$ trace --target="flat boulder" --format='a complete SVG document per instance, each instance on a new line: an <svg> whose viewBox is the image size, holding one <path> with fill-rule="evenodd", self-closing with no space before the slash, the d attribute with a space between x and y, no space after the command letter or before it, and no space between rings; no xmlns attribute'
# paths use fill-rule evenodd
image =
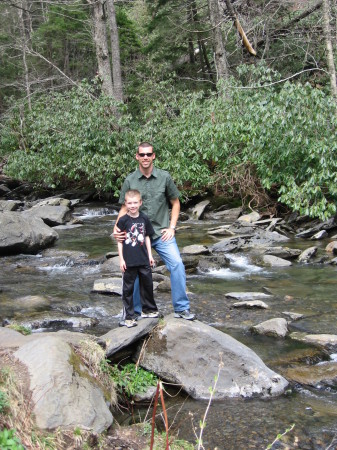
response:
<svg viewBox="0 0 337 450"><path fill-rule="evenodd" d="M57 232L44 223L42 219L37 217L25 217L21 212L0 212L0 255L16 254L21 253L27 253L34 254L43 249L53 245L58 238L59 237Z"/></svg>
<svg viewBox="0 0 337 450"><path fill-rule="evenodd" d="M35 206L23 212L24 217L37 217L42 219L47 225L51 226L62 225L69 221L71 217L71 211L69 207L61 205L55 206L47 204L40 206Z"/></svg>
<svg viewBox="0 0 337 450"><path fill-rule="evenodd" d="M165 317L165 324L159 327L152 333L140 362L145 369L153 371L160 377L173 383L180 384L188 394L195 399L210 399L210 389L214 384L214 378L217 374L220 366L220 372L213 398L218 400L230 397L256 397L267 398L282 394L289 383L281 376L269 369L257 355L250 349L230 336L199 321L188 321L174 318L172 314ZM137 351L141 352L141 345Z"/></svg>

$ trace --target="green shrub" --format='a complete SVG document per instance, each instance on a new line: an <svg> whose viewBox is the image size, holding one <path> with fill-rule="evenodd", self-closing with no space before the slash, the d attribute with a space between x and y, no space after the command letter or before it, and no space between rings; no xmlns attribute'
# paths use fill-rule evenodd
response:
<svg viewBox="0 0 337 450"><path fill-rule="evenodd" d="M9 430L5 428L0 432L0 446L1 450L24 450L24 448L20 441L15 435L15 429L11 429Z"/></svg>
<svg viewBox="0 0 337 450"><path fill-rule="evenodd" d="M149 372L139 367L137 368L135 364L130 363L120 368L116 365L112 366L108 366L108 364L105 364L105 370L109 371L110 375L114 381L116 385L117 389L119 393L125 393L128 397L132 397L138 393L143 393L147 391L149 387L157 385L158 378L151 372Z"/></svg>

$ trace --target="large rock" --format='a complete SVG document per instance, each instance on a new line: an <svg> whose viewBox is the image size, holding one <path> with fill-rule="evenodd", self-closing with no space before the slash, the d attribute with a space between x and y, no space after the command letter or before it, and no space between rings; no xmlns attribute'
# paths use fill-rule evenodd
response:
<svg viewBox="0 0 337 450"><path fill-rule="evenodd" d="M282 318L273 318L251 327L251 330L256 333L262 335L284 338L287 335L288 331L287 323L286 319Z"/></svg>
<svg viewBox="0 0 337 450"><path fill-rule="evenodd" d="M107 406L102 392L91 375L84 366L75 364L74 359L75 358L70 346L57 336L48 336L43 339L35 340L22 345L14 354L17 359L28 367L30 378L30 388L32 392L32 398L34 405L33 410L38 428L46 429L84 427L92 429L99 433L105 430L111 425L113 418Z"/></svg>
<svg viewBox="0 0 337 450"><path fill-rule="evenodd" d="M24 217L36 217L40 218L48 225L52 226L61 225L67 222L71 217L71 212L70 208L66 206L61 206L44 205L40 206L35 206L23 212Z"/></svg>
<svg viewBox="0 0 337 450"><path fill-rule="evenodd" d="M59 237L56 231L55 231L44 223L40 218L34 217L24 217L20 212L0 212L0 255L23 253L29 253L33 254L44 248L52 245Z"/></svg>
<svg viewBox="0 0 337 450"><path fill-rule="evenodd" d="M264 263L267 265L274 267L287 267L292 265L293 264L289 261L279 257L271 255L264 255L263 258Z"/></svg>
<svg viewBox="0 0 337 450"><path fill-rule="evenodd" d="M180 319L174 319L171 314L165 318L165 325L153 332L140 363L145 368L154 372L159 376L174 383L180 384L189 395L196 399L209 399L210 395L209 389L214 383L214 377L217 375L220 363L221 369L213 399L223 399L227 397L254 397L259 396L264 398L279 395L283 393L288 383L285 379L268 368L254 352L228 335L198 321L191 322Z"/></svg>
<svg viewBox="0 0 337 450"><path fill-rule="evenodd" d="M195 205L193 209L191 210L192 218L200 220L203 216L206 208L209 204L210 202L209 200L205 200L200 202L196 205Z"/></svg>

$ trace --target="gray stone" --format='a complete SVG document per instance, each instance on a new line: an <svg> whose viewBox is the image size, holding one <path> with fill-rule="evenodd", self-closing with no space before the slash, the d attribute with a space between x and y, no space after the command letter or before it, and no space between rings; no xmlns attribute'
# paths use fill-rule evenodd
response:
<svg viewBox="0 0 337 450"><path fill-rule="evenodd" d="M98 323L98 319L89 317L68 315L57 311L52 311L48 312L35 313L32 317L25 317L24 319L16 318L15 323L31 330L41 330L58 328L62 327L77 328L90 328L94 326Z"/></svg>
<svg viewBox="0 0 337 450"><path fill-rule="evenodd" d="M247 301L237 302L232 305L235 308L245 308L250 309L254 308L263 309L268 309L269 307L266 303L260 300L253 300L251 301Z"/></svg>
<svg viewBox="0 0 337 450"><path fill-rule="evenodd" d="M318 224L311 228L306 229L296 234L296 237L301 238L308 238L312 236L318 232L318 231L325 230L329 230L333 229L337 227L337 216L333 217L332 217L326 221L322 222L319 222Z"/></svg>
<svg viewBox="0 0 337 450"><path fill-rule="evenodd" d="M171 314L165 318L165 324L155 330L152 334L140 363L145 369L154 371L159 377L182 386L185 391L195 399L210 399L210 389L214 384L214 379L221 367L213 399L223 399L229 397L261 397L265 398L282 394L288 384L285 379L268 368L263 362L253 351L230 336L198 321L188 321L180 319L174 319Z"/></svg>
<svg viewBox="0 0 337 450"><path fill-rule="evenodd" d="M301 262L306 262L314 256L317 252L318 248L316 246L308 248L302 252L298 258L298 261Z"/></svg>
<svg viewBox="0 0 337 450"><path fill-rule="evenodd" d="M71 200L60 197L51 197L38 202L35 205L34 203L34 207L39 207L48 205L51 206L62 206L71 207L73 204Z"/></svg>
<svg viewBox="0 0 337 450"><path fill-rule="evenodd" d="M273 318L251 327L251 331L261 335L284 338L287 335L288 331L287 323L286 319L282 318Z"/></svg>
<svg viewBox="0 0 337 450"><path fill-rule="evenodd" d="M93 292L101 293L106 294L113 294L121 296L122 294L122 278L104 278L106 279L102 279L96 280L94 281Z"/></svg>
<svg viewBox="0 0 337 450"><path fill-rule="evenodd" d="M205 214L205 218L227 221L227 222L231 222L235 221L239 217L242 212L242 208L240 207L238 208L233 208L220 211L207 213Z"/></svg>
<svg viewBox="0 0 337 450"><path fill-rule="evenodd" d="M148 402L152 400L156 393L157 387L155 386L150 386L147 390L146 392L141 393L137 393L133 396L133 400L137 402Z"/></svg>
<svg viewBox="0 0 337 450"><path fill-rule="evenodd" d="M303 366L293 367L286 369L284 373L288 380L304 385L311 386L318 388L322 386L336 388L337 384L337 362L325 362L317 365Z"/></svg>
<svg viewBox="0 0 337 450"><path fill-rule="evenodd" d="M1 212L8 211L14 211L18 209L22 204L22 202L13 200L0 200L0 210Z"/></svg>
<svg viewBox="0 0 337 450"><path fill-rule="evenodd" d="M207 234L211 235L228 236L233 236L236 234L232 231L228 229L229 225L225 225L223 226L209 229L207 232Z"/></svg>
<svg viewBox="0 0 337 450"><path fill-rule="evenodd" d="M98 338L93 335L85 334L86 333L73 332L65 330L61 330L55 333L55 332L34 333L30 335L25 336L21 333L8 327L0 327L0 348L17 348L25 344L25 343L41 339L43 339L47 336L56 336L61 339L65 342L74 346L79 346L80 342L84 340L90 340L94 342L99 342L99 338Z"/></svg>
<svg viewBox="0 0 337 450"><path fill-rule="evenodd" d="M295 333L291 333L290 337L293 339L300 340L304 342L308 343L329 349L337 350L337 335L325 334L319 334L305 335L297 333L293 332Z"/></svg>
<svg viewBox="0 0 337 450"><path fill-rule="evenodd" d="M198 255L209 254L210 252L207 246L195 244L193 245L186 246L181 249L181 253L183 254L190 255Z"/></svg>
<svg viewBox="0 0 337 450"><path fill-rule="evenodd" d="M331 242L326 246L325 250L330 253L337 254L337 241L333 241Z"/></svg>
<svg viewBox="0 0 337 450"><path fill-rule="evenodd" d="M200 220L203 217L205 210L209 204L210 202L209 200L205 200L200 202L196 205L195 205L193 209L191 210L192 218Z"/></svg>
<svg viewBox="0 0 337 450"><path fill-rule="evenodd" d="M37 217L42 219L46 224L51 226L62 225L66 222L70 220L71 214L70 208L66 206L55 206L45 205L43 206L35 206L23 212L24 217Z"/></svg>
<svg viewBox="0 0 337 450"><path fill-rule="evenodd" d="M33 411L38 427L44 429L54 429L58 427L68 428L83 427L89 428L99 433L107 429L111 424L113 419L106 403L102 392L96 383L94 378L83 365L76 369L71 363L72 350L68 344L56 336L47 336L43 339L35 340L23 345L13 354L17 359L28 367L30 378L30 389L32 393L32 399L34 406Z"/></svg>
<svg viewBox="0 0 337 450"><path fill-rule="evenodd" d="M137 320L137 327L128 328L126 327L122 327L116 328L99 337L101 341L105 342L106 346L106 356L109 357L151 332L158 323L159 319L155 318L153 319L148 318L144 319Z"/></svg>
<svg viewBox="0 0 337 450"><path fill-rule="evenodd" d="M240 222L244 222L250 224L260 220L261 216L258 212L254 211L252 213L243 215L237 218L239 219L236 219Z"/></svg>
<svg viewBox="0 0 337 450"><path fill-rule="evenodd" d="M36 253L42 249L52 245L59 237L56 231L45 224L40 218L32 217L31 218L25 217L20 212L0 212L0 255L6 254L25 253Z"/></svg>
<svg viewBox="0 0 337 450"><path fill-rule="evenodd" d="M225 294L226 297L233 298L237 300L252 300L266 298L271 298L272 296L273 295L262 293L264 292L230 292Z"/></svg>
<svg viewBox="0 0 337 450"><path fill-rule="evenodd" d="M305 316L303 314L292 312L285 311L281 313L288 317L293 321L296 321L301 319Z"/></svg>
<svg viewBox="0 0 337 450"><path fill-rule="evenodd" d="M301 253L301 250L297 249L294 249L286 247L276 246L278 247L267 247L263 252L267 255L272 255L280 258L287 259L294 259L298 257Z"/></svg>
<svg viewBox="0 0 337 450"><path fill-rule="evenodd" d="M329 235L328 234L326 230L322 230L312 236L310 239L313 240L320 240L325 238Z"/></svg>
<svg viewBox="0 0 337 450"><path fill-rule="evenodd" d="M200 258L198 264L198 270L202 272L208 272L212 270L218 270L229 265L229 259L224 255L217 255L213 256L205 256Z"/></svg>
<svg viewBox="0 0 337 450"><path fill-rule="evenodd" d="M263 258L264 263L273 267L287 267L292 265L293 264L289 261L272 255L264 255Z"/></svg>

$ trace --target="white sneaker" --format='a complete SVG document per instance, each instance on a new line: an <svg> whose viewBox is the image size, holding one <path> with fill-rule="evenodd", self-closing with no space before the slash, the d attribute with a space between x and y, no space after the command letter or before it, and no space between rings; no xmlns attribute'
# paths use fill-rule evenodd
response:
<svg viewBox="0 0 337 450"><path fill-rule="evenodd" d="M122 321L119 323L119 326L126 326L128 328L134 327L138 325L136 320L132 319L128 320Z"/></svg>
<svg viewBox="0 0 337 450"><path fill-rule="evenodd" d="M159 317L159 313L158 311L154 311L152 312L146 313L142 312L141 315L142 318L157 318Z"/></svg>

